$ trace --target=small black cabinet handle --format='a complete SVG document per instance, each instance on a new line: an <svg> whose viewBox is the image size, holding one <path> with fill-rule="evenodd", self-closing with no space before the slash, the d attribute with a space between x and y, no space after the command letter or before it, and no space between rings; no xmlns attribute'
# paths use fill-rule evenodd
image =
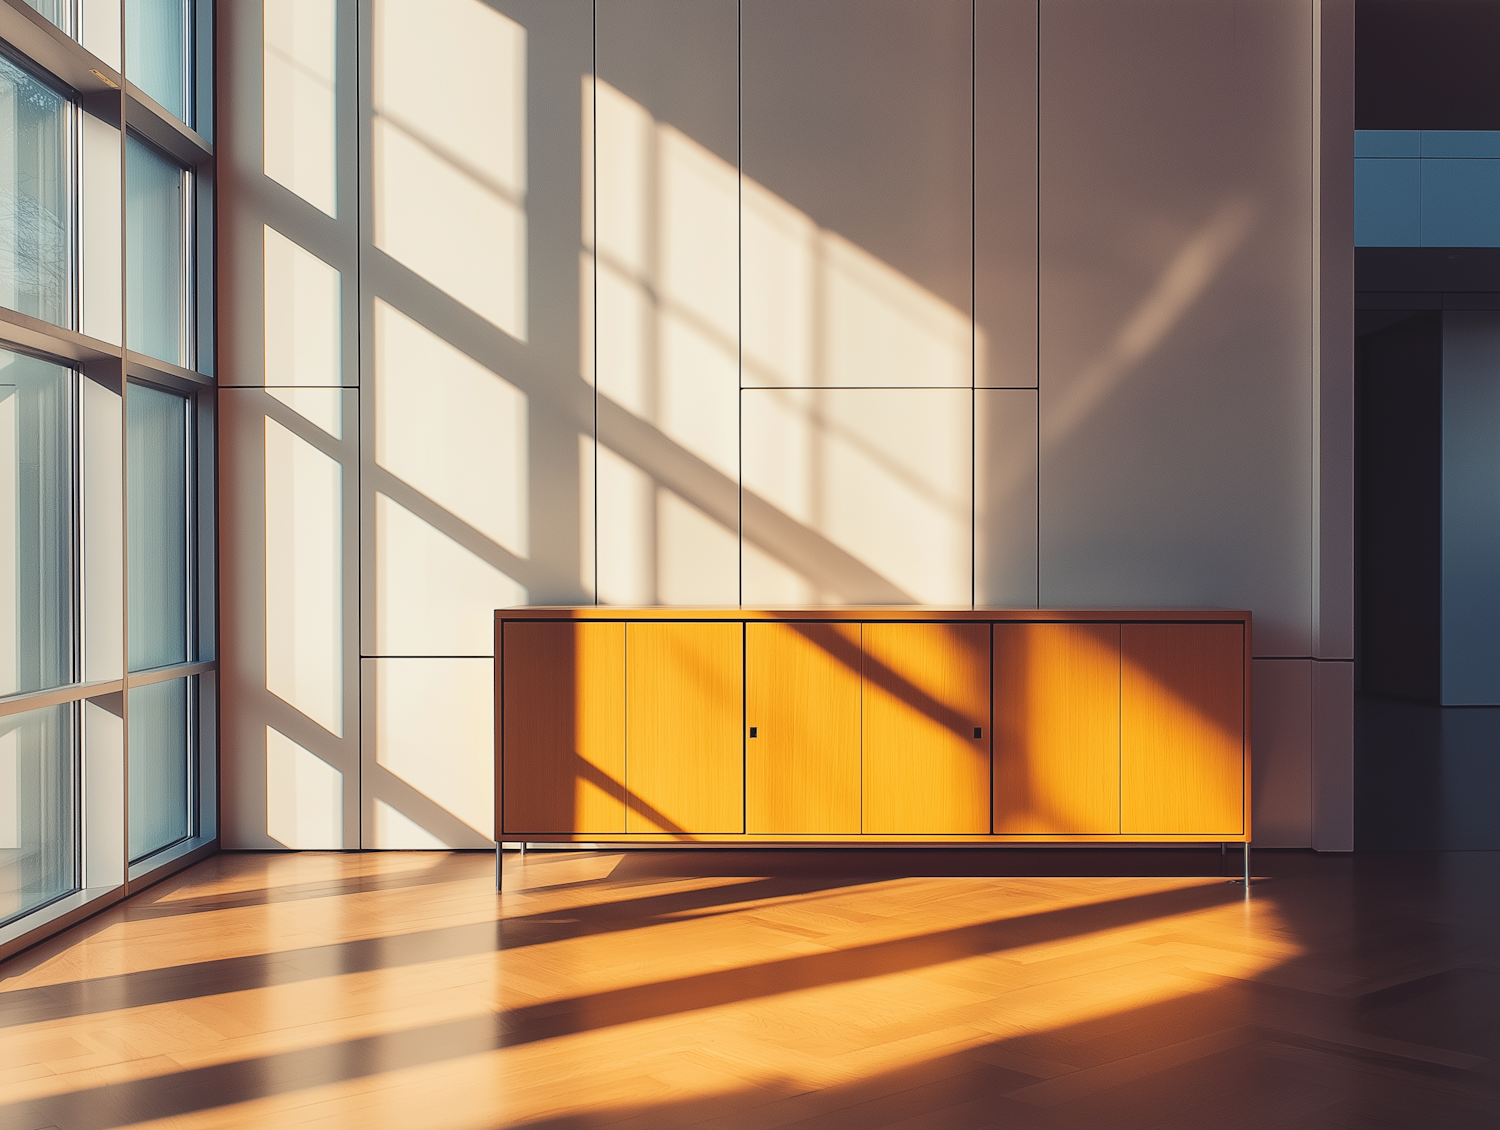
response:
<svg viewBox="0 0 1500 1130"><path fill-rule="evenodd" d="M982 727L975 727L973 733L974 738L978 739L982 737Z"/></svg>
<svg viewBox="0 0 1500 1130"><path fill-rule="evenodd" d="M749 737L754 738L758 736L758 727L752 726L749 729Z"/></svg>

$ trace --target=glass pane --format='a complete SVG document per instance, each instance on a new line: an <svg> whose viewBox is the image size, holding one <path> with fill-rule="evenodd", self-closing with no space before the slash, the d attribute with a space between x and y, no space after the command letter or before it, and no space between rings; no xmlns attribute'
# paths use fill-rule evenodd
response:
<svg viewBox="0 0 1500 1130"><path fill-rule="evenodd" d="M59 686L73 681L73 577L72 546L73 447L72 374L62 367L0 350L0 695Z"/></svg>
<svg viewBox="0 0 1500 1130"><path fill-rule="evenodd" d="M127 391L127 499L129 664L133 671L188 661L187 400L181 396L133 383Z"/></svg>
<svg viewBox="0 0 1500 1130"><path fill-rule="evenodd" d="M184 244L185 170L133 136L127 141L127 346L132 350L184 366L191 364L187 356L186 259Z"/></svg>
<svg viewBox="0 0 1500 1130"><path fill-rule="evenodd" d="M61 325L71 325L72 308L71 253L68 182L67 100L8 60L0 56L0 305Z"/></svg>
<svg viewBox="0 0 1500 1130"><path fill-rule="evenodd" d="M73 0L26 0L26 3L63 31L73 34Z"/></svg>
<svg viewBox="0 0 1500 1130"><path fill-rule="evenodd" d="M188 0L125 0L126 77L180 120L191 125L187 51L189 21Z"/></svg>
<svg viewBox="0 0 1500 1130"><path fill-rule="evenodd" d="M129 855L131 863L188 837L191 831L189 786L188 679L179 679L133 688L129 691L128 716Z"/></svg>
<svg viewBox="0 0 1500 1130"><path fill-rule="evenodd" d="M73 705L69 704L0 717L0 923L41 907L78 887L77 762Z"/></svg>

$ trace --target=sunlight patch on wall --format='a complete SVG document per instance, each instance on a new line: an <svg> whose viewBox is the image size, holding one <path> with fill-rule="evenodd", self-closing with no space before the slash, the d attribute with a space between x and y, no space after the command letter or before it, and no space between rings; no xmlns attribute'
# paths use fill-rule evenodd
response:
<svg viewBox="0 0 1500 1130"><path fill-rule="evenodd" d="M971 597L972 398L969 390L905 389L746 390L744 394L744 486L873 570L922 604L968 604ZM759 569L754 579L746 568L745 603L771 603L787 591L787 580Z"/></svg>
<svg viewBox="0 0 1500 1130"><path fill-rule="evenodd" d="M971 318L835 232L824 230L791 204L747 178L743 182L743 333L745 386L968 387L973 383Z"/></svg>
<svg viewBox="0 0 1500 1130"><path fill-rule="evenodd" d="M263 167L266 175L330 216L336 216L335 71L335 0L263 0L264 41L263 54Z"/></svg>
<svg viewBox="0 0 1500 1130"><path fill-rule="evenodd" d="M742 547L742 571L745 603L783 608L841 603L836 593L820 591L810 580L747 538Z"/></svg>
<svg viewBox="0 0 1500 1130"><path fill-rule="evenodd" d="M487 659L380 659L367 661L373 669L374 715L373 753L378 772L372 773L367 761L367 785L376 799L376 840L365 847L477 847L489 844L493 825L493 663ZM382 825L381 805L391 809L390 823ZM419 838L402 821L409 821L423 833Z"/></svg>
<svg viewBox="0 0 1500 1130"><path fill-rule="evenodd" d="M267 225L264 229L264 384L288 386L338 386L342 384L340 333L341 311L340 272Z"/></svg>
<svg viewBox="0 0 1500 1130"><path fill-rule="evenodd" d="M526 31L521 25L477 0L377 0L375 7L373 98L373 174L374 240L377 247L514 338L526 340Z"/></svg>
<svg viewBox="0 0 1500 1130"><path fill-rule="evenodd" d="M602 80L596 82L597 176L597 377L600 393L645 420L727 476L738 475L738 176L736 168L669 125L657 122L638 104Z"/></svg>
<svg viewBox="0 0 1500 1130"><path fill-rule="evenodd" d="M336 736L343 734L342 679L342 466L268 416L264 420L266 616L266 686L268 690Z"/></svg>
<svg viewBox="0 0 1500 1130"><path fill-rule="evenodd" d="M653 604L657 602L655 536L654 484L646 473L601 443L597 448L596 520L599 555L596 586L599 602L607 604Z"/></svg>
<svg viewBox="0 0 1500 1130"><path fill-rule="evenodd" d="M712 470L682 466L683 475L701 474L706 482L659 482L635 464L639 435L613 433L608 419L601 419L598 471L598 597L608 603L735 603L739 596L737 531L696 508L686 497L739 477L738 297L738 170L606 82L585 78L584 127L594 127L594 144L586 162L585 197L595 202L596 214L584 213L583 268L593 271L593 326L585 329L584 344L594 351L599 395L655 428L672 443L702 460Z"/></svg>
<svg viewBox="0 0 1500 1130"><path fill-rule="evenodd" d="M309 850L337 850L343 847L342 826L342 774L332 766L268 725L266 733L267 834L288 848Z"/></svg>
<svg viewBox="0 0 1500 1130"><path fill-rule="evenodd" d="M528 600L525 588L497 568L384 494L375 494L375 649L380 655L488 655L493 653L493 613L496 608L524 604Z"/></svg>
<svg viewBox="0 0 1500 1130"><path fill-rule="evenodd" d="M375 303L375 458L380 465L515 556L528 554L528 402L525 393L378 298Z"/></svg>
<svg viewBox="0 0 1500 1130"><path fill-rule="evenodd" d="M737 576L739 543L733 532L672 492L659 487L655 497L658 549L658 598L661 603L672 605L705 605L737 603L739 594L726 588L724 580Z"/></svg>

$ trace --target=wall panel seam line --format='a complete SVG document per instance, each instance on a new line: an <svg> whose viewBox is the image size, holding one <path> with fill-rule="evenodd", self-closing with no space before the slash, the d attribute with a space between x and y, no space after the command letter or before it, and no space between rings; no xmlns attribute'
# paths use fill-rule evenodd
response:
<svg viewBox="0 0 1500 1130"><path fill-rule="evenodd" d="M363 653L354 666L354 715L358 733L355 762L356 798L354 826L356 848L365 849L365 734ZM363 324L366 318L363 282L364 220L357 216L355 225L358 232L355 256L356 281L354 289L359 306L355 324L355 370L359 381L365 378L365 365ZM356 395L355 431L356 455L354 462L355 502L353 520L356 555L363 550L363 529L364 461L360 449L363 445L363 405ZM361 101L364 89L362 5L354 5L355 84L356 105ZM356 208L363 212L364 193L367 183L364 146L364 124L358 123L355 130ZM355 597L356 641L363 639L363 624L359 622L364 609L364 568L355 568ZM350 676L342 672L346 689ZM347 843L347 835L340 838Z"/></svg>
<svg viewBox="0 0 1500 1130"><path fill-rule="evenodd" d="M1034 604L1040 609L1041 563L1041 438L1040 415L1041 368L1041 197L1041 74L1042 70L1041 39L1041 0L1033 3L1035 44L1033 165L1034 173L1034 379L1037 396L1034 415L1035 452L1034 457L1035 478L1033 486L1034 502Z"/></svg>
<svg viewBox="0 0 1500 1130"><path fill-rule="evenodd" d="M589 87L590 109L590 228L589 235L592 252L590 256L591 290L590 374L592 386L592 423L593 457L591 462L592 488L592 586L595 606L601 603L600 585L599 506L599 381L598 362L599 354L598 279L599 275L598 204L598 14L597 0L591 2L590 78Z"/></svg>
<svg viewBox="0 0 1500 1130"><path fill-rule="evenodd" d="M1309 407L1312 424L1309 435L1310 498L1309 529L1310 544L1309 627L1315 650L1321 650L1321 470L1320 466L1321 312L1320 210L1321 206L1320 159L1321 133L1321 0L1309 4L1310 64L1310 202L1310 302Z"/></svg>
<svg viewBox="0 0 1500 1130"><path fill-rule="evenodd" d="M742 0L736 0L736 239L736 299L737 307L736 340L737 394L736 400L737 452L737 538L738 542L737 567L737 603L744 604L745 544L743 525L744 495L744 389L743 308L744 302L743 233L744 198L743 187L743 63Z"/></svg>

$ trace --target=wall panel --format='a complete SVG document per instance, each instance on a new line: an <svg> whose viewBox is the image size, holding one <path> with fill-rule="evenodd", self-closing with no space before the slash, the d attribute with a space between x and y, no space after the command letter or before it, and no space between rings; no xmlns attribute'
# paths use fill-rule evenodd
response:
<svg viewBox="0 0 1500 1130"><path fill-rule="evenodd" d="M744 602L970 604L972 597L972 393L966 389L747 389L743 394L746 519Z"/></svg>
<svg viewBox="0 0 1500 1130"><path fill-rule="evenodd" d="M733 603L739 600L738 515L705 511L694 503L699 492L714 485L737 485L739 457L739 205L736 5L728 0L608 0L597 7L597 79L591 88L595 134L593 196L597 394L613 410L600 415L598 440L618 458L599 461L601 498L625 490L639 478L639 502L598 526L599 596L608 602ZM684 453L676 475L642 460L641 443Z"/></svg>
<svg viewBox="0 0 1500 1130"><path fill-rule="evenodd" d="M354 848L359 845L359 782L357 561L351 550L356 544L357 447L350 438L357 418L357 391L230 388L219 393L221 609L222 842L227 849L274 849L280 847Z"/></svg>
<svg viewBox="0 0 1500 1130"><path fill-rule="evenodd" d="M1252 662L1253 801L1255 844L1267 847L1307 847L1311 842L1313 827L1313 803L1312 790L1314 745L1313 688L1315 662L1308 659L1259 659Z"/></svg>
<svg viewBox="0 0 1500 1130"><path fill-rule="evenodd" d="M975 395L974 600L977 606L1008 607L1034 607L1038 606L1037 393L1028 389L977 389Z"/></svg>
<svg viewBox="0 0 1500 1130"><path fill-rule="evenodd" d="M745 0L741 16L743 158L745 179L744 306L746 386L967 386L972 384L971 81L972 9L964 0Z"/></svg>
<svg viewBox="0 0 1500 1130"><path fill-rule="evenodd" d="M493 833L493 661L488 659L381 658L363 660L363 731L361 743L362 827L360 846L367 849L486 848Z"/></svg>
<svg viewBox="0 0 1500 1130"><path fill-rule="evenodd" d="M1294 0L1238 5L1178 0L1059 0L1042 5L1040 35L1040 604L1242 605L1256 610L1256 654L1309 655L1312 647L1313 391L1312 195L1312 32L1307 4Z"/></svg>
<svg viewBox="0 0 1500 1130"><path fill-rule="evenodd" d="M974 7L974 271L975 385L981 387L1035 387L1037 380L1037 44L1038 0L976 0Z"/></svg>

